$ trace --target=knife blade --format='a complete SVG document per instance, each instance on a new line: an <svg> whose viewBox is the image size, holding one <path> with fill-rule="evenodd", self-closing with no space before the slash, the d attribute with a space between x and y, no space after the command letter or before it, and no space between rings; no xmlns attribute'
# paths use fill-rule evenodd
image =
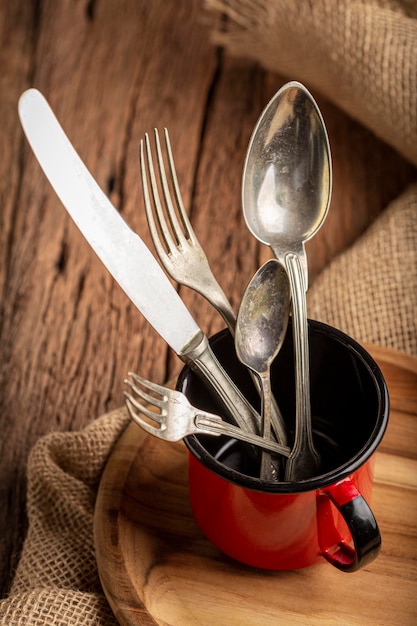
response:
<svg viewBox="0 0 417 626"><path fill-rule="evenodd" d="M199 327L152 254L140 237L131 229L104 193L78 155L62 128L44 96L37 90L32 88L24 92L19 99L18 108L20 120L27 139L43 171L66 209L94 251L132 302L159 334L184 362L188 363L217 393L223 405L236 423L245 430L259 432L260 417L226 373L210 348L207 337Z"/></svg>

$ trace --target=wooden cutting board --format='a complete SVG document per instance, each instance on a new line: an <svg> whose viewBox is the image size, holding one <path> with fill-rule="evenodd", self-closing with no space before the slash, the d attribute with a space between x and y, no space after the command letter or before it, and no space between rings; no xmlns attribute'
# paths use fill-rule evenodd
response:
<svg viewBox="0 0 417 626"><path fill-rule="evenodd" d="M146 435L133 423L128 426L115 446L102 477L95 510L95 541L98 567L104 591L119 622L123 625L154 624L176 626L252 626L284 624L333 625L390 625L413 626L417 620L417 359L391 350L367 346L384 371L390 392L391 408L389 427L377 454L375 484L372 507L380 525L383 542L381 554L370 566L353 574L343 574L326 563L302 570L287 572L266 572L241 565L223 555L205 539L193 518L188 500L186 448L182 443L170 444Z"/></svg>

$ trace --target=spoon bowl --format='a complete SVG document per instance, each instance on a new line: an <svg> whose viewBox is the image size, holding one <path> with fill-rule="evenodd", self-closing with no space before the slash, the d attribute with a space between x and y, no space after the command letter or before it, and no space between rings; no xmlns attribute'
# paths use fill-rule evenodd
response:
<svg viewBox="0 0 417 626"><path fill-rule="evenodd" d="M269 440L271 436L271 419L272 397L270 378L270 367L281 347L285 338L288 322L290 306L290 293L287 273L279 261L272 259L264 264L255 274L249 284L242 299L237 318L235 336L236 353L240 361L259 376L262 389L262 419L264 439ZM270 453L263 451L261 465L261 478L271 480L275 478L274 471Z"/></svg>
<svg viewBox="0 0 417 626"><path fill-rule="evenodd" d="M242 202L244 217L248 228L258 240L271 247L275 255L280 259L289 249L304 257L304 243L316 233L325 220L330 204L332 181L331 154L327 132L320 110L309 91L300 83L293 81L283 86L268 103L255 126L248 148L243 172L242 193ZM306 290L308 284L307 265L303 257L302 262Z"/></svg>

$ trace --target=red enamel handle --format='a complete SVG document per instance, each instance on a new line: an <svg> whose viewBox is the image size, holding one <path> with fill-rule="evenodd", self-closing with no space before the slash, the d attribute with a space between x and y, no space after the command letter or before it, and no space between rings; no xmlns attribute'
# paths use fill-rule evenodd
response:
<svg viewBox="0 0 417 626"><path fill-rule="evenodd" d="M348 478L323 490L318 497L318 531L319 543L323 556L333 565L344 572L354 572L374 560L380 551L381 543L381 537L377 522L369 506L352 481ZM343 537L335 525L332 510L335 506L344 520L351 536Z"/></svg>

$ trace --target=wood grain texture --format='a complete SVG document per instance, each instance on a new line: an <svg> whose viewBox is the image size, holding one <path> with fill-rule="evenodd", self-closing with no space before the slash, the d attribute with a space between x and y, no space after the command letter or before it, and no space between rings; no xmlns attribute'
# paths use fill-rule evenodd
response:
<svg viewBox="0 0 417 626"><path fill-rule="evenodd" d="M368 346L386 376L391 400L391 411L388 429L376 456L375 479L372 507L380 527L383 541L381 553L374 562L360 571L350 575L339 572L326 563L294 572L266 572L241 565L224 556L205 539L194 521L188 499L186 450L183 444L170 444L146 435L134 424L129 425L116 445L102 477L95 510L95 544L100 576L108 599L122 626L142 624L136 615L137 607L144 606L159 625L184 626L221 624L254 626L280 623L321 624L411 626L417 618L416 569L417 545L417 360L390 350Z"/></svg>
<svg viewBox="0 0 417 626"><path fill-rule="evenodd" d="M211 45L202 14L200 0L179 0L175 2L136 0L36 0L6 0L0 3L0 223L0 477L2 505L0 513L0 593L7 592L25 533L25 466L29 450L40 436L50 431L79 429L99 415L122 404L123 378L130 368L160 382L178 373L180 363L127 300L91 251L59 203L26 144L17 117L17 100L25 88L33 86L43 91L82 158L123 216L150 243L141 202L137 153L139 139L156 125L169 127L184 200L218 278L236 307L245 287L267 250L259 246L245 229L240 211L240 181L245 152L252 129L267 100L285 80L248 62L230 58ZM415 175L415 170L392 150L316 94L329 129L334 161L334 194L329 219L308 250L312 279L338 252L351 243ZM204 330L211 334L222 325L216 313L189 289L180 291Z"/></svg>

